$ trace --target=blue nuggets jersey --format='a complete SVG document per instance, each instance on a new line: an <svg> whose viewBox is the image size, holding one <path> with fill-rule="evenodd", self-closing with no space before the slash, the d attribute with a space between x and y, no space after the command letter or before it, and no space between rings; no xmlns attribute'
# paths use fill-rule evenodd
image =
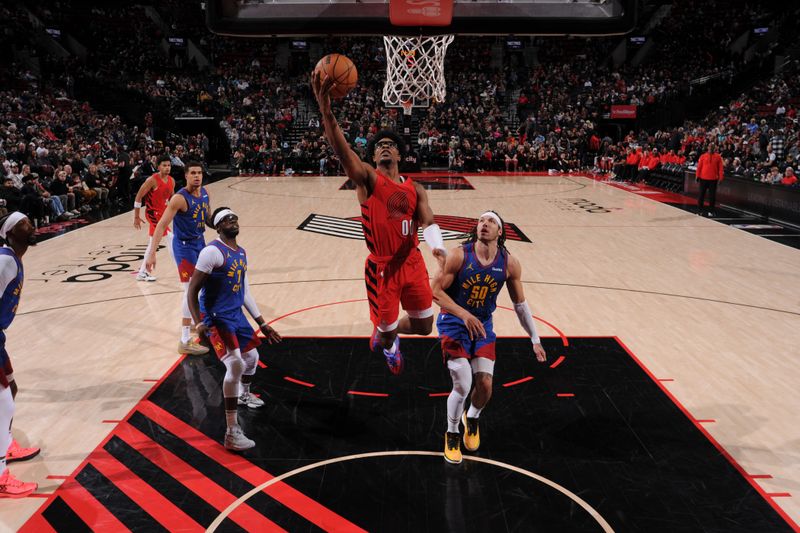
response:
<svg viewBox="0 0 800 533"><path fill-rule="evenodd" d="M15 317L20 299L23 283L24 276L23 267L21 262L14 253L12 249L7 247L1 247L0 254L10 256L13 258L17 266L17 275L7 286L0 299L0 330L4 330L8 328Z"/></svg>
<svg viewBox="0 0 800 533"><path fill-rule="evenodd" d="M244 302L244 279L247 269L246 251L240 247L235 251L218 240L214 240L207 246L213 246L220 250L225 260L223 265L214 269L204 283L200 296L200 307L202 313L213 317L222 314L237 312L241 312L241 308Z"/></svg>
<svg viewBox="0 0 800 533"><path fill-rule="evenodd" d="M453 282L445 292L459 305L478 318L484 321L489 319L496 307L496 299L505 282L507 274L507 251L500 247L493 262L489 265L485 266L480 263L474 252L474 243L469 243L462 246L464 251L464 261L461 268Z"/></svg>
<svg viewBox="0 0 800 533"><path fill-rule="evenodd" d="M205 224L209 217L209 197L205 188L201 187L199 197L195 197L184 188L180 189L177 194L181 195L185 198L188 208L185 212L177 212L173 220L173 229L175 238L182 241L188 241L202 238L205 231Z"/></svg>

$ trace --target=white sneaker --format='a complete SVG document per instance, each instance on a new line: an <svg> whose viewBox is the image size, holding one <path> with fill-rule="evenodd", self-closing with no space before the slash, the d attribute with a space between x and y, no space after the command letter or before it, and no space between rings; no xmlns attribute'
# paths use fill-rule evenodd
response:
<svg viewBox="0 0 800 533"><path fill-rule="evenodd" d="M146 272L141 272L137 274L136 279L138 281L145 281L152 282L157 280L157 278L149 273L149 272L144 271Z"/></svg>
<svg viewBox="0 0 800 533"><path fill-rule="evenodd" d="M261 407L265 405L265 402L251 392L247 392L240 395L238 399L238 405L245 405L249 408L253 409Z"/></svg>
<svg viewBox="0 0 800 533"><path fill-rule="evenodd" d="M240 451L252 448L255 446L255 442L247 438L244 434L240 426L237 425L227 428L224 443L224 447L229 450Z"/></svg>

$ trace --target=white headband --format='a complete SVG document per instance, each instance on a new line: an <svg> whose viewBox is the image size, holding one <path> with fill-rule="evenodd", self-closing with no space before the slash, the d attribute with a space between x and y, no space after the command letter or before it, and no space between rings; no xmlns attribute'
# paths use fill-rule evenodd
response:
<svg viewBox="0 0 800 533"><path fill-rule="evenodd" d="M488 211L480 215L479 220L484 217L489 217L496 221L497 225L502 229L503 229L503 225L498 215L493 212L489 211Z"/></svg>
<svg viewBox="0 0 800 533"><path fill-rule="evenodd" d="M227 216L232 215L236 215L232 210L228 209L224 209L218 213L217 214L214 218L213 222L215 229L219 223Z"/></svg>
<svg viewBox="0 0 800 533"><path fill-rule="evenodd" d="M0 228L0 237L4 239L6 238L8 232L18 223L22 220L27 218L27 216L21 212L15 211L10 214Z"/></svg>

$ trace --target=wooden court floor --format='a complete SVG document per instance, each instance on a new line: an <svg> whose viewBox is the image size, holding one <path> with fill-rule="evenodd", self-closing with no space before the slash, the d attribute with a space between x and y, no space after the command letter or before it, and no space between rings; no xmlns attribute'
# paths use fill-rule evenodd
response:
<svg viewBox="0 0 800 533"><path fill-rule="evenodd" d="M525 292L543 336L618 337L759 486L794 522L800 522L800 396L797 391L800 349L800 251L583 176L483 175L465 176L474 189L428 191L435 215L446 218L445 235L454 237L462 221L493 208L532 242L509 241L508 247L522 262ZM146 233L133 230L131 214L124 214L43 242L24 257L26 279L19 314L6 335L19 389L13 432L20 443L41 446L42 454L31 462L11 464L16 477L39 482L42 495L53 492L178 359L179 289L175 267L166 250L159 251L155 283L136 282L133 275L146 243ZM265 318L285 317L274 325L282 335L299 337L366 336L371 332L363 282L364 243L352 234L359 207L353 191L341 189L344 177L233 177L208 186L212 207L228 206L238 213L242 229L239 242L248 252L250 282ZM46 499L42 496L0 503L0 529L17 530ZM497 313L495 319L498 336L522 334L513 313ZM425 245L422 250L431 271L434 262ZM510 305L505 291L498 303Z"/></svg>

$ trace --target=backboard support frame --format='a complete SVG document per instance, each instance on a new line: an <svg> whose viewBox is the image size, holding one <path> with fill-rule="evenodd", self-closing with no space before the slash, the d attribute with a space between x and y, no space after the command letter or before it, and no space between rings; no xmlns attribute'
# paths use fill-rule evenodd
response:
<svg viewBox="0 0 800 533"><path fill-rule="evenodd" d="M395 35L417 36L450 34L479 36L508 35L526 36L539 35L618 35L628 33L636 26L639 0L599 0L578 2L529 0L525 2L456 2L453 7L453 18L450 26L394 26L389 19L389 2L321 2L317 3L247 2L240 0L205 0L208 28L215 33L234 36L265 37L293 36L300 37L335 35L370 36Z"/></svg>

